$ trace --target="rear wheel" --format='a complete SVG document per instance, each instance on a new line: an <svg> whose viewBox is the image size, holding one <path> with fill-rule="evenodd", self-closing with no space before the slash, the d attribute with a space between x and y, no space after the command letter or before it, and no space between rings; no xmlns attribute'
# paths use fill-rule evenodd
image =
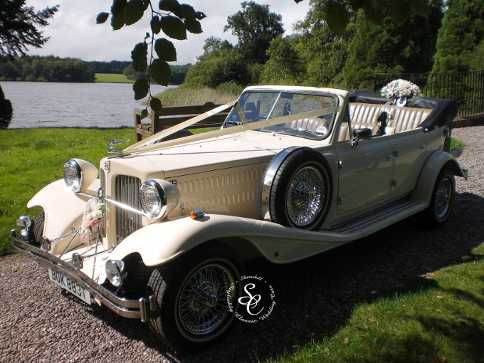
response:
<svg viewBox="0 0 484 363"><path fill-rule="evenodd" d="M195 350L221 337L229 328L233 320L233 314L229 311L227 301L227 292L240 276L240 268L234 257L226 251L210 249L205 251L198 249L164 269L157 269L152 272L148 284L148 294L153 294L157 303L158 315L149 319L149 326L160 339L172 347L187 350Z"/></svg>
<svg viewBox="0 0 484 363"><path fill-rule="evenodd" d="M449 168L444 168L437 179L432 196L430 204L426 210L419 216L419 222L426 226L435 227L445 224L449 218L455 197L455 177Z"/></svg>

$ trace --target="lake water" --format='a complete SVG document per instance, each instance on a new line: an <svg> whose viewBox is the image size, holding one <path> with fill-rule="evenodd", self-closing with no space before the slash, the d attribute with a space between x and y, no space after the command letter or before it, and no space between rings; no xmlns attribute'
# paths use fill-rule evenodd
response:
<svg viewBox="0 0 484 363"><path fill-rule="evenodd" d="M141 101L134 100L134 95L131 84L99 83L14 82L0 82L5 95L13 104L13 117L9 128L67 127L95 127L106 128L128 126L133 126L133 109L142 106ZM167 87L152 84L152 94L156 94L167 89Z"/></svg>

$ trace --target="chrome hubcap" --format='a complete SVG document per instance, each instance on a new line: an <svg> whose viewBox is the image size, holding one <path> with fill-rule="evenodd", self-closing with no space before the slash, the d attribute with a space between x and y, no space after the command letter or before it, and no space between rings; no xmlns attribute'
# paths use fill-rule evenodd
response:
<svg viewBox="0 0 484 363"><path fill-rule="evenodd" d="M322 173L316 168L312 166L308 166L302 168L295 173L290 182L288 188L286 204L288 216L293 223L299 227L304 227L309 225L315 221L319 216L322 209L325 203L326 195L326 184Z"/></svg>
<svg viewBox="0 0 484 363"><path fill-rule="evenodd" d="M229 314L227 306L227 291L231 285L235 283L235 279L233 274L228 268L221 264L217 263L212 263L200 267L188 276L180 290L177 305L177 316L179 324L184 331L192 335L200 337L214 332L223 326L226 321Z"/></svg>
<svg viewBox="0 0 484 363"><path fill-rule="evenodd" d="M436 216L440 219L446 216L449 210L451 197L452 193L452 181L447 177L441 180L438 185L435 196L435 212Z"/></svg>

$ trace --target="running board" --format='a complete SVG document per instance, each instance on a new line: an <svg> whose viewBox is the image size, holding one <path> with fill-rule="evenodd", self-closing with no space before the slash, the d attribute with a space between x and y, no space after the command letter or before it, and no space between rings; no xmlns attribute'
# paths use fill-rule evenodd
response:
<svg viewBox="0 0 484 363"><path fill-rule="evenodd" d="M358 231L364 230L368 228L372 229L371 226L377 226L385 225L377 229L382 229L387 226L395 223L419 212L424 210L426 207L425 203L410 200L406 200L398 204L393 204L392 206L378 210L371 214L356 220L351 223L332 229L331 232L346 234L352 234Z"/></svg>

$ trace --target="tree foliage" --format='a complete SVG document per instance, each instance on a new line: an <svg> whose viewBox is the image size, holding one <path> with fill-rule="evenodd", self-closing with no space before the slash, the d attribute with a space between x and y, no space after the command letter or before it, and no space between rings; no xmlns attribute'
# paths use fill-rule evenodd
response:
<svg viewBox="0 0 484 363"><path fill-rule="evenodd" d="M273 40L267 52L269 59L264 66L260 78L261 82L270 84L283 83L295 84L299 82L303 72L303 63L300 57L293 41L289 38L278 37Z"/></svg>
<svg viewBox="0 0 484 363"><path fill-rule="evenodd" d="M447 10L444 17L442 26L438 34L437 47L433 69L433 73L449 72L456 71L464 71L468 70L472 63L474 58L479 55L479 50L484 39L484 1L480 0L449 0L447 3ZM481 68L483 67L481 62Z"/></svg>
<svg viewBox="0 0 484 363"><path fill-rule="evenodd" d="M157 8L148 0L113 0L110 12L99 13L95 19L98 24L104 23L110 18L110 23L113 30L117 30L134 24L142 18L146 11L151 15L150 30L140 42L135 45L131 53L132 63L136 78L133 87L135 99L141 99L149 96L148 104L158 108L162 106L156 102L151 102L150 80L153 80L165 86L169 84L171 77L171 66L167 63L177 60L176 48L168 38L182 40L187 39L187 31L196 34L203 32L200 22L206 15L196 10L189 4L181 4L176 0L160 0ZM162 37L163 33L167 38Z"/></svg>
<svg viewBox="0 0 484 363"><path fill-rule="evenodd" d="M2 0L0 7L0 56L15 56L24 55L28 47L35 47L39 48L47 42L48 38L43 35L39 28L48 25L48 20L58 11L58 6L48 7L40 11L36 11L32 6L25 6L26 0Z"/></svg>
<svg viewBox="0 0 484 363"><path fill-rule="evenodd" d="M6 129L10 123L12 116L13 111L11 102L5 98L2 88L0 86L0 129Z"/></svg>
<svg viewBox="0 0 484 363"><path fill-rule="evenodd" d="M223 83L231 81L241 84L246 84L250 81L247 66L247 61L239 51L229 43L215 38L208 38L204 46L204 53L194 65L188 71L186 79L186 84L191 86L198 87L208 86L214 88Z"/></svg>
<svg viewBox="0 0 484 363"><path fill-rule="evenodd" d="M53 57L27 56L16 58L10 58L6 57L0 58L0 80L27 81L41 81L64 82L94 82L94 73L91 67L88 63L78 59Z"/></svg>
<svg viewBox="0 0 484 363"><path fill-rule="evenodd" d="M403 73L423 73L431 71L435 51L436 35L441 24L442 14L442 0L431 0L421 14L412 14L402 22L397 23L389 16L385 17L379 25L368 21L363 13L359 12L354 23L353 33L348 48L348 58L344 67L342 77L347 85L354 87L359 86L360 82L372 77L376 73L387 73L397 75Z"/></svg>
<svg viewBox="0 0 484 363"><path fill-rule="evenodd" d="M229 31L238 38L238 42L237 46L241 52L247 59L256 63L264 63L267 59L266 52L269 47L272 40L278 36L284 33L282 22L282 18L280 14L270 12L268 5L261 5L251 1L244 1L241 5L242 9L233 15L228 17L227 24L224 28L224 31Z"/></svg>

